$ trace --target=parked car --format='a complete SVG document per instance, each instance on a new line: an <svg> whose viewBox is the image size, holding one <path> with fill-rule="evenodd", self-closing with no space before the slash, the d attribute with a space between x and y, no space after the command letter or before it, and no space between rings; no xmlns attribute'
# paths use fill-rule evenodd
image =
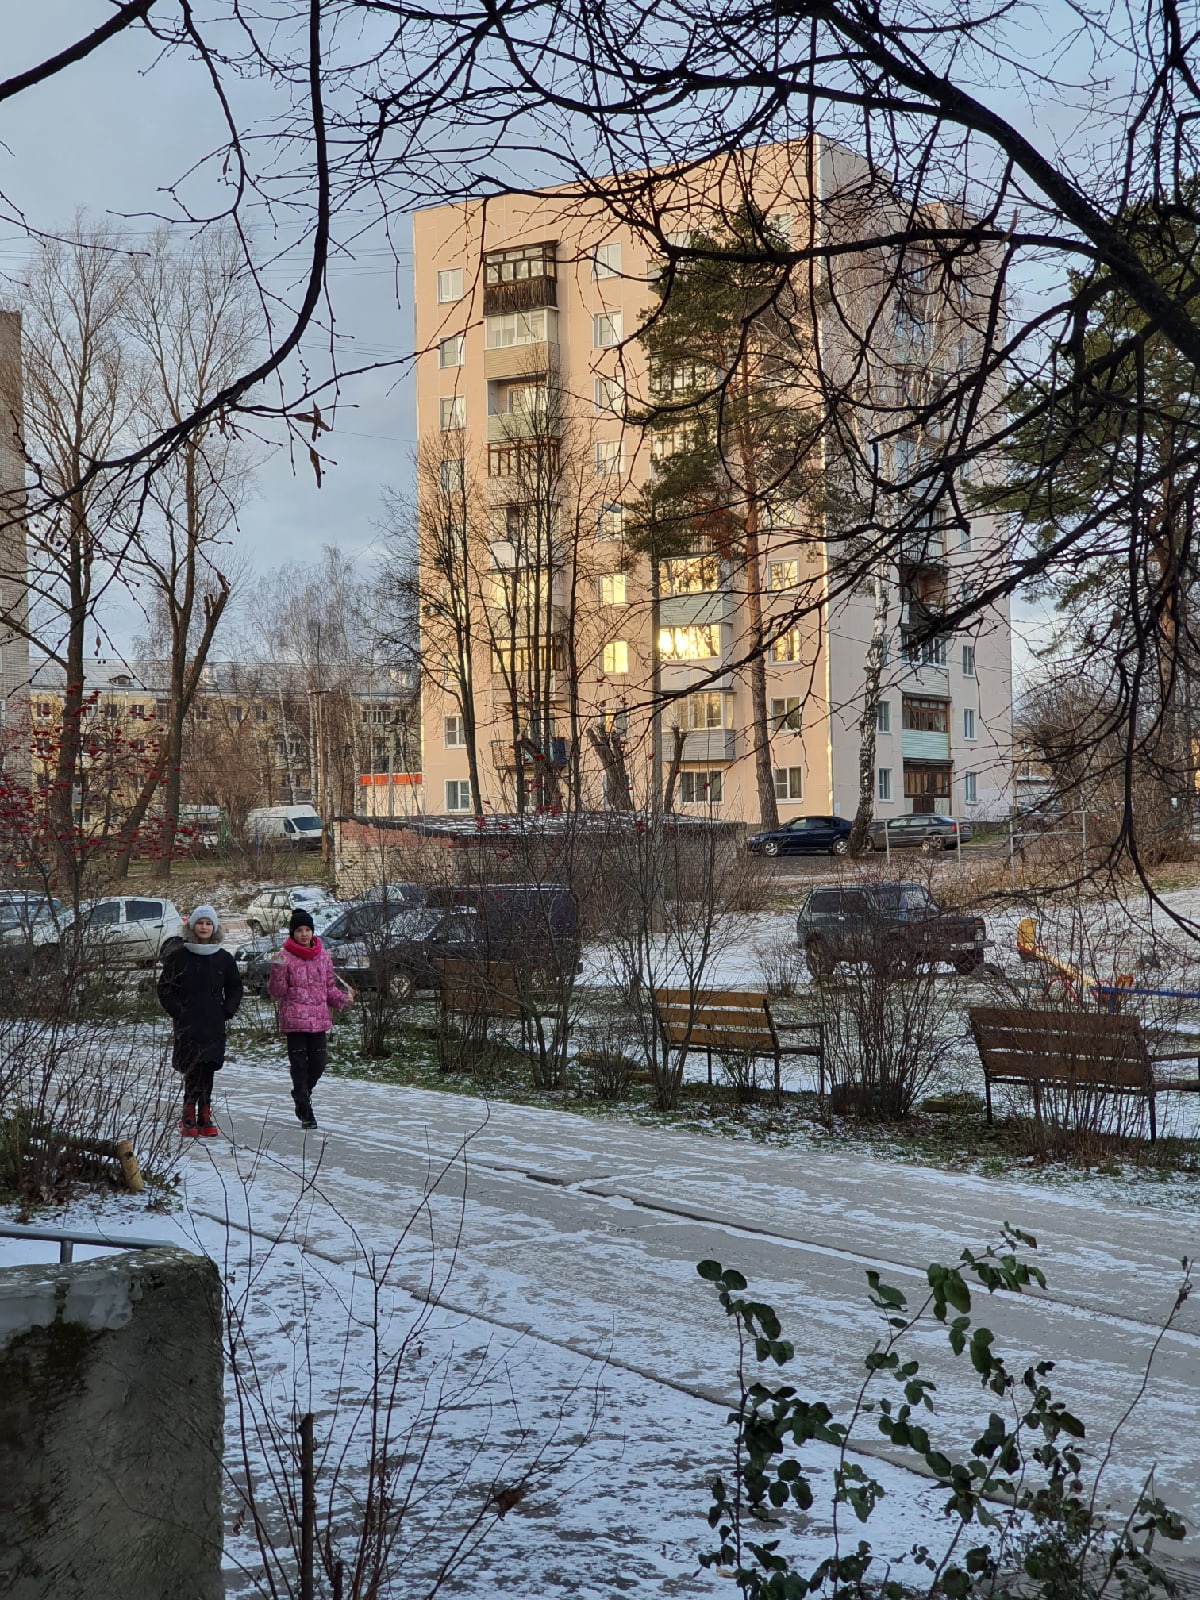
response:
<svg viewBox="0 0 1200 1600"><path fill-rule="evenodd" d="M246 821L246 840L252 847L259 848L288 845L294 848L315 850L321 848L323 836L321 819L315 808L309 804L255 808L248 813Z"/></svg>
<svg viewBox="0 0 1200 1600"><path fill-rule="evenodd" d="M336 951L343 945L369 938L398 908L396 904L379 899L346 903L334 902L307 908L312 912L315 933L337 961ZM233 953L248 987L254 992L265 992L272 957L282 946L287 936L286 924L272 934L254 937Z"/></svg>
<svg viewBox="0 0 1200 1600"><path fill-rule="evenodd" d="M773 857L790 853L827 853L844 856L848 847L847 843L852 827L851 820L832 816L799 817L776 829L750 835L746 842L751 852Z"/></svg>
<svg viewBox="0 0 1200 1600"><path fill-rule="evenodd" d="M59 917L46 916L32 925L32 945L46 959L78 936L88 956L103 954L123 963L153 963L171 941L179 939L183 929L182 917L171 901L151 897L108 897L82 902L74 913L68 909Z"/></svg>
<svg viewBox="0 0 1200 1600"><path fill-rule="evenodd" d="M957 849L960 844L969 842L972 836L971 824L938 814L911 814L888 819L875 819L870 826L870 842L874 850L920 848L932 853L945 849Z"/></svg>
<svg viewBox="0 0 1200 1600"><path fill-rule="evenodd" d="M251 934L257 937L272 934L286 927L293 909L301 908L314 912L319 907L337 903L323 887L307 884L262 890L248 905L245 914Z"/></svg>
<svg viewBox="0 0 1200 1600"><path fill-rule="evenodd" d="M440 986L439 963L448 959L469 959L483 966L492 961L511 962L560 974L577 970L579 961L577 910L573 895L565 885L517 883L442 887L428 891L429 905L395 912L359 941L333 946L327 940L338 974L357 987L372 986L385 971L393 994L402 1000L418 989L435 989Z"/></svg>
<svg viewBox="0 0 1200 1600"><path fill-rule="evenodd" d="M988 941L984 920L975 914L944 911L923 886L909 882L858 886L820 885L811 891L798 912L797 937L813 976L829 976L839 961L866 962L877 967L902 972L922 963L950 962L960 974L971 974L982 962Z"/></svg>
<svg viewBox="0 0 1200 1600"><path fill-rule="evenodd" d="M0 948L8 958L15 958L20 962L28 961L34 950L57 939L64 915L61 901L41 893L24 891L0 899Z"/></svg>

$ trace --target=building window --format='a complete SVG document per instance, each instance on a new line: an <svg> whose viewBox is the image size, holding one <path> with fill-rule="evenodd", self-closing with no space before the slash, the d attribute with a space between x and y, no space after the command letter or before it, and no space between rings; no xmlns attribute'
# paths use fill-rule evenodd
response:
<svg viewBox="0 0 1200 1600"><path fill-rule="evenodd" d="M623 441L596 441L595 446L595 475L600 476L620 476L624 470Z"/></svg>
<svg viewBox="0 0 1200 1600"><path fill-rule="evenodd" d="M714 555L668 559L663 562L660 571L661 590L664 595L679 595L711 592L717 590L720 584L720 570L718 558Z"/></svg>
<svg viewBox="0 0 1200 1600"><path fill-rule="evenodd" d="M716 805L721 803L723 791L723 774L720 770L708 771L683 770L679 775L679 793L681 804Z"/></svg>
<svg viewBox="0 0 1200 1600"><path fill-rule="evenodd" d="M793 559L784 561L773 561L768 564L768 586L773 591L795 588L799 581L799 562Z"/></svg>
<svg viewBox="0 0 1200 1600"><path fill-rule="evenodd" d="M41 718L50 718L52 714L52 706L50 702L38 702L37 707L37 715Z"/></svg>
<svg viewBox="0 0 1200 1600"><path fill-rule="evenodd" d="M677 423L671 426L661 426L652 433L650 439L650 454L652 460L659 461L673 458L687 453L693 448L694 428L690 423Z"/></svg>
<svg viewBox="0 0 1200 1600"><path fill-rule="evenodd" d="M905 696L902 705L902 723L904 730L949 734L949 702L933 698Z"/></svg>
<svg viewBox="0 0 1200 1600"><path fill-rule="evenodd" d="M471 792L469 780L447 780L445 784L445 797L446 809L448 813L466 813L472 810Z"/></svg>
<svg viewBox="0 0 1200 1600"><path fill-rule="evenodd" d="M965 740L971 741L976 738L976 711L971 708L965 708L963 712L963 736Z"/></svg>
<svg viewBox="0 0 1200 1600"><path fill-rule="evenodd" d="M686 727L692 731L705 731L724 728L725 724L725 695L720 692L707 691L688 696L686 703Z"/></svg>
<svg viewBox="0 0 1200 1600"><path fill-rule="evenodd" d="M776 799L784 801L800 801L803 797L802 769L798 767L774 768L774 785Z"/></svg>
<svg viewBox="0 0 1200 1600"><path fill-rule="evenodd" d="M440 398L440 431L462 430L465 426L465 396L459 396Z"/></svg>
<svg viewBox="0 0 1200 1600"><path fill-rule="evenodd" d="M975 652L975 645L963 645L962 650L962 672L964 677L971 678L976 677Z"/></svg>
<svg viewBox="0 0 1200 1600"><path fill-rule="evenodd" d="M593 316L593 348L598 349L612 348L620 344L622 336L622 314L616 310L610 312L598 313Z"/></svg>
<svg viewBox="0 0 1200 1600"><path fill-rule="evenodd" d="M535 278L556 276L556 248L554 242L549 242L488 253L485 259L484 280L486 288Z"/></svg>
<svg viewBox="0 0 1200 1600"><path fill-rule="evenodd" d="M599 596L601 606L624 605L627 600L627 579L624 573L604 574L599 578Z"/></svg>
<svg viewBox="0 0 1200 1600"><path fill-rule="evenodd" d="M977 804L977 774L972 771L964 774L964 802L969 805Z"/></svg>
<svg viewBox="0 0 1200 1600"><path fill-rule="evenodd" d="M437 299L439 303L457 302L463 298L464 286L464 274L462 268L439 270L437 274Z"/></svg>
<svg viewBox="0 0 1200 1600"><path fill-rule="evenodd" d="M557 314L553 309L541 308L534 310L501 314L485 318L485 348L490 349L508 348L557 341Z"/></svg>
<svg viewBox="0 0 1200 1600"><path fill-rule="evenodd" d="M444 734L444 745L448 748L457 748L466 746L465 719L461 714L445 716L443 720Z"/></svg>
<svg viewBox="0 0 1200 1600"><path fill-rule="evenodd" d="M687 661L717 657L720 652L719 624L698 624L696 625L661 628L659 632L659 656L665 660Z"/></svg>
<svg viewBox="0 0 1200 1600"><path fill-rule="evenodd" d="M960 552L966 554L971 553L972 547L972 534L969 526L960 527L959 548Z"/></svg>
<svg viewBox="0 0 1200 1600"><path fill-rule="evenodd" d="M876 732L885 734L890 732L890 702L882 700L877 703L876 726Z"/></svg>
<svg viewBox="0 0 1200 1600"><path fill-rule="evenodd" d="M254 719L257 723L262 724L268 722L268 712L266 707L260 706L254 707Z"/></svg>
<svg viewBox="0 0 1200 1600"><path fill-rule="evenodd" d="M892 801L892 768L880 767L877 771L877 801L886 803Z"/></svg>
<svg viewBox="0 0 1200 1600"><path fill-rule="evenodd" d="M800 654L800 638L798 629L791 629L771 640L769 658L773 662L778 663L798 661Z"/></svg>
<svg viewBox="0 0 1200 1600"><path fill-rule="evenodd" d="M772 727L776 732L787 731L800 731L801 725L802 701L800 697L793 697L774 698L770 699L770 719Z"/></svg>
<svg viewBox="0 0 1200 1600"><path fill-rule="evenodd" d="M619 505L606 504L601 506L597 520L597 538L603 540L621 540L624 534L624 509Z"/></svg>
<svg viewBox="0 0 1200 1600"><path fill-rule="evenodd" d="M445 459L440 463L439 476L442 491L447 493L463 491L465 483L465 463L463 457Z"/></svg>
<svg viewBox="0 0 1200 1600"><path fill-rule="evenodd" d="M618 241L599 245L594 250L592 260L592 277L597 280L618 277L621 272L621 245Z"/></svg>
<svg viewBox="0 0 1200 1600"><path fill-rule="evenodd" d="M616 639L604 645L601 654L601 672L612 676L627 674L629 654L628 642Z"/></svg>
<svg viewBox="0 0 1200 1600"><path fill-rule="evenodd" d="M457 334L441 340L438 347L439 355L439 367L443 369L458 368L462 366L464 361L464 349L465 335Z"/></svg>
<svg viewBox="0 0 1200 1600"><path fill-rule="evenodd" d="M594 405L596 413L620 413L624 407L624 389L620 379L616 377L596 376L594 380Z"/></svg>

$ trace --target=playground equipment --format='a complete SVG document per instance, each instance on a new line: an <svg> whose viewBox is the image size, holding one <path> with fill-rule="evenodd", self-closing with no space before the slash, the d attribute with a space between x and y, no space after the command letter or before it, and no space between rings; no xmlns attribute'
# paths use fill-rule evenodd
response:
<svg viewBox="0 0 1200 1600"><path fill-rule="evenodd" d="M1094 999L1100 1004L1108 1003L1111 1009L1117 1009L1119 991L1133 991L1133 974L1118 974L1109 982L1084 971L1051 952L1039 939L1035 919L1028 915L1019 921L1016 938L1017 952L1023 962L1040 962L1047 972L1044 988L1047 998L1074 1003L1084 999Z"/></svg>

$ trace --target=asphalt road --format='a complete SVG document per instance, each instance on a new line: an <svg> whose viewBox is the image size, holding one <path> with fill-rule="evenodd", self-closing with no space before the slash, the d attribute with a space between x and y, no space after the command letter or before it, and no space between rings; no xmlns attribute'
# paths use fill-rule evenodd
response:
<svg viewBox="0 0 1200 1600"><path fill-rule="evenodd" d="M1093 1453L1121 1426L1102 1498L1125 1505L1153 1466L1157 1491L1200 1529L1200 1293L1185 1305L1146 1368L1182 1278L1181 1258L1200 1255L1200 1222L1194 1186L1128 1189L1098 1178L1061 1188L892 1165L840 1148L794 1151L346 1080L324 1081L316 1098L322 1131L305 1137L292 1119L285 1071L230 1064L218 1086L228 1095L221 1120L243 1152L262 1145L276 1171L310 1169L319 1154L318 1187L335 1200L340 1216L314 1208L305 1220L307 1247L336 1259L348 1254L347 1223L369 1242L385 1247L445 1163L453 1169L430 1210L448 1245L464 1223L446 1301L470 1316L588 1356L598 1353L645 1384L723 1404L731 1397L731 1351L727 1321L694 1268L706 1256L740 1268L757 1295L775 1305L798 1349L796 1377L805 1393L845 1406L862 1380L861 1356L881 1330L866 1298L865 1272L873 1267L915 1299L921 1295L927 1265L994 1242L1004 1221L1036 1234L1048 1291L977 1299L975 1312L1019 1370L1028 1357L1054 1360L1053 1384L1086 1424ZM939 1384L937 1436L943 1447L965 1448L986 1419L989 1399L949 1356L941 1333L920 1336L915 1351ZM231 1166L234 1145L207 1146L219 1169ZM1190 1565L1200 1554L1195 1533L1184 1548ZM415 1267L412 1292L425 1289ZM465 1214L458 1190L465 1169Z"/></svg>

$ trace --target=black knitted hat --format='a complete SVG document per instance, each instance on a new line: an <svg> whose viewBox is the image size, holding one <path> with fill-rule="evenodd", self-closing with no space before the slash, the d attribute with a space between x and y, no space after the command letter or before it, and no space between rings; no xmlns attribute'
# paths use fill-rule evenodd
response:
<svg viewBox="0 0 1200 1600"><path fill-rule="evenodd" d="M289 935L294 935L300 927L314 928L313 918L309 912L301 908L297 908L292 911L289 923Z"/></svg>

